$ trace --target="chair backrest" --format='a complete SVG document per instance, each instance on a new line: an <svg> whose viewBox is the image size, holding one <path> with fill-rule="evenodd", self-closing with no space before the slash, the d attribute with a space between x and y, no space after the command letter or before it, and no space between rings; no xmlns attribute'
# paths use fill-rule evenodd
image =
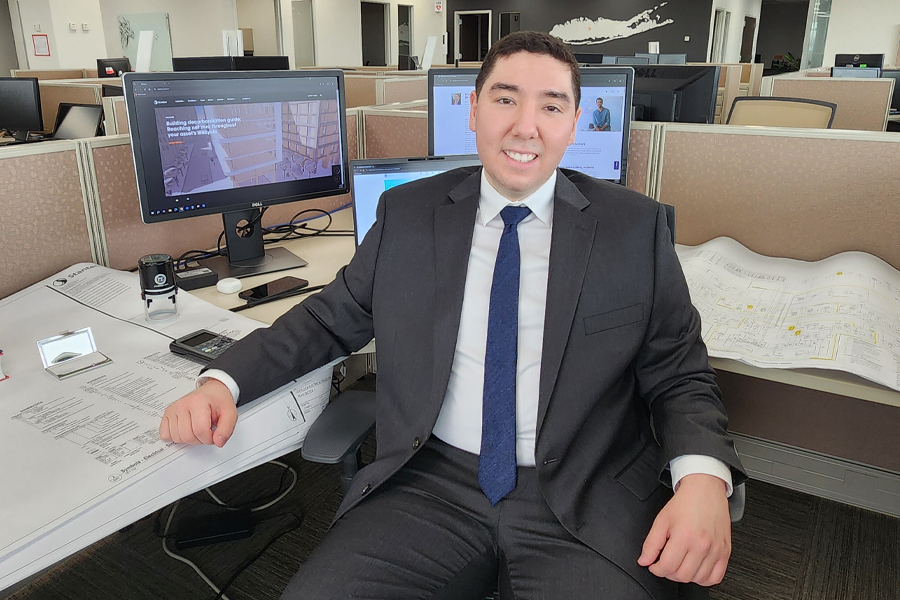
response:
<svg viewBox="0 0 900 600"><path fill-rule="evenodd" d="M734 101L726 123L732 125L744 125L813 128L831 128L837 104L819 100L777 97L737 97Z"/></svg>

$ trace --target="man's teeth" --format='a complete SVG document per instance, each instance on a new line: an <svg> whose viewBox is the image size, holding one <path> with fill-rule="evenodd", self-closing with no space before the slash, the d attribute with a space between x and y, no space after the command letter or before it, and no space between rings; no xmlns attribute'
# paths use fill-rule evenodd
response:
<svg viewBox="0 0 900 600"><path fill-rule="evenodd" d="M520 163L527 163L535 159L537 155L535 154L522 154L510 151L505 151L506 155Z"/></svg>

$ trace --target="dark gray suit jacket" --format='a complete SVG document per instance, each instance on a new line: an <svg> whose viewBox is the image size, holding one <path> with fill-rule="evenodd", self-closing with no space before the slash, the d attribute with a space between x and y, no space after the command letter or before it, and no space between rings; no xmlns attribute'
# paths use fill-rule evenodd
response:
<svg viewBox="0 0 900 600"><path fill-rule="evenodd" d="M570 171L560 171L556 184L537 423L536 468L543 495L566 530L635 576L656 598L671 597L674 587L635 563L655 516L671 496L668 461L683 454L701 454L718 458L731 467L736 484L746 479L726 429L727 420L700 331L700 319L692 304L660 204L638 193ZM465 278L480 190L480 167L459 169L389 190L378 203L377 220L352 260L329 287L288 312L269 328L254 332L209 366L229 373L240 387L243 404L335 358L361 348L375 336L378 345L377 460L360 471L338 511L336 519L402 467L431 434L447 388L459 328Z"/></svg>

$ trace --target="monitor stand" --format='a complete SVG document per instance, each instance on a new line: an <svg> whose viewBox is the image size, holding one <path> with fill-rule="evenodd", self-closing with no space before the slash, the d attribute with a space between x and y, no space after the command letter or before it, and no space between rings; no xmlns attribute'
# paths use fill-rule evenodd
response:
<svg viewBox="0 0 900 600"><path fill-rule="evenodd" d="M259 209L222 213L227 251L227 258L222 256L201 260L200 264L217 273L220 279L228 277L239 278L291 269L305 266L309 263L284 248L264 249ZM248 235L242 236L238 231L238 225L244 222L256 222Z"/></svg>

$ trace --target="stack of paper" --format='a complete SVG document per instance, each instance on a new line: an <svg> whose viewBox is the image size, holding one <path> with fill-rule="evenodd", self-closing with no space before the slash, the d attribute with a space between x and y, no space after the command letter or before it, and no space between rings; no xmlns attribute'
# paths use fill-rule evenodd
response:
<svg viewBox="0 0 900 600"><path fill-rule="evenodd" d="M145 320L137 275L82 263L0 301L0 324L5 342L4 369L9 378L0 384L0 521L0 591L179 498L300 447L313 420L320 414L328 400L332 369L329 364L240 409L236 431L224 448L179 446L159 440L158 427L164 408L192 389L201 365L168 352L169 341L202 328L238 339L262 324L214 306L183 293L178 293L178 319L158 326ZM91 326L98 349L113 360L112 364L60 381L44 371L36 344L39 339Z"/></svg>
<svg viewBox="0 0 900 600"><path fill-rule="evenodd" d="M702 335L711 356L738 360L757 367L786 368L819 368L845 371L900 391L900 273L882 260L863 252L846 252L815 262L766 257L755 253L729 238L717 238L696 247L676 246L690 290L692 301L702 318Z"/></svg>

